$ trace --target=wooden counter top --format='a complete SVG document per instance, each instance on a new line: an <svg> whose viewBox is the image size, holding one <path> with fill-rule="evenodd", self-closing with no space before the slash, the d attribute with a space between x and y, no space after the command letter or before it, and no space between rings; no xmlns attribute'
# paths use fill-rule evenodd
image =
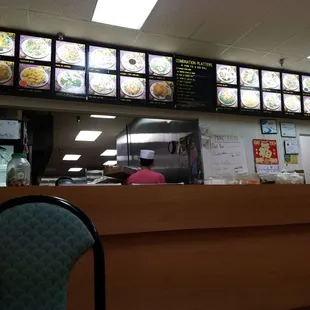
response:
<svg viewBox="0 0 310 310"><path fill-rule="evenodd" d="M101 235L106 257L107 310L175 310L206 310L287 310L310 306L310 254L308 250L310 242L310 185L200 186L166 186L82 187L48 187L0 188L0 202L17 196L42 194L61 197L68 200L86 212L96 225ZM93 257L90 250L77 263L72 272L68 289L68 310L93 310Z"/></svg>
<svg viewBox="0 0 310 310"><path fill-rule="evenodd" d="M129 186L107 187L36 187L14 188L0 188L0 203L14 197L26 195L49 195L56 196L66 199L86 212L96 225L101 235L109 235L148 232L218 228L245 227L310 223L310 185L263 185L241 186L197 186L168 185L166 186Z"/></svg>

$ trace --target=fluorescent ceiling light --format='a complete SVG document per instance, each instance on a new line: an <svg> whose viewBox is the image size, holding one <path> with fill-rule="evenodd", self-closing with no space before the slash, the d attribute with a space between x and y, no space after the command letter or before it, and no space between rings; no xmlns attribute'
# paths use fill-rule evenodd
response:
<svg viewBox="0 0 310 310"><path fill-rule="evenodd" d="M72 172L79 172L84 168L71 168L67 171Z"/></svg>
<svg viewBox="0 0 310 310"><path fill-rule="evenodd" d="M94 141L101 135L102 131L80 131L78 135L76 136L75 141L87 141L92 142Z"/></svg>
<svg viewBox="0 0 310 310"><path fill-rule="evenodd" d="M158 0L98 0L92 19L93 22L97 22L111 25L116 26L134 29L140 30L153 9L156 4Z"/></svg>
<svg viewBox="0 0 310 310"><path fill-rule="evenodd" d="M90 115L91 118L95 118L110 119L115 119L116 117L117 116L103 115Z"/></svg>
<svg viewBox="0 0 310 310"><path fill-rule="evenodd" d="M105 166L113 166L117 164L117 161L111 161L113 160L109 161L108 161L103 164Z"/></svg>
<svg viewBox="0 0 310 310"><path fill-rule="evenodd" d="M307 59L310 59L310 56L308 56Z"/></svg>
<svg viewBox="0 0 310 310"><path fill-rule="evenodd" d="M67 154L63 157L64 162L65 161L77 161L81 156L82 155Z"/></svg>
<svg viewBox="0 0 310 310"><path fill-rule="evenodd" d="M116 156L117 154L117 150L113 149L107 149L107 150L103 152L100 156Z"/></svg>

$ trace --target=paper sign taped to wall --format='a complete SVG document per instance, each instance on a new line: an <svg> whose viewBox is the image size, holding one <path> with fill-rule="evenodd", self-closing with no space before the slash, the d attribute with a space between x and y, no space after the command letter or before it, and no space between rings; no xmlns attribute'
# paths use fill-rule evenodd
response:
<svg viewBox="0 0 310 310"><path fill-rule="evenodd" d="M11 120L0 120L0 140L17 140L21 138L21 124L19 121Z"/></svg>
<svg viewBox="0 0 310 310"><path fill-rule="evenodd" d="M226 135L215 135L211 137L210 147L211 152L213 176L227 176L237 174L243 174L248 173L248 169L245 150L243 137Z"/></svg>

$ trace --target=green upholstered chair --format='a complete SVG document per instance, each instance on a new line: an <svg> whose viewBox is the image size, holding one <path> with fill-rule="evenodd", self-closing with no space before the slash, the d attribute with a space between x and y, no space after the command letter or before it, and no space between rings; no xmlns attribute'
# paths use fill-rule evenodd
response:
<svg viewBox="0 0 310 310"><path fill-rule="evenodd" d="M28 196L11 200L0 205L0 310L66 310L66 302L67 286L71 270L77 261L88 249L92 247L94 254L95 302L95 310L105 310L105 276L104 255L99 236L94 226L87 216L79 209L63 199L44 196Z"/></svg>

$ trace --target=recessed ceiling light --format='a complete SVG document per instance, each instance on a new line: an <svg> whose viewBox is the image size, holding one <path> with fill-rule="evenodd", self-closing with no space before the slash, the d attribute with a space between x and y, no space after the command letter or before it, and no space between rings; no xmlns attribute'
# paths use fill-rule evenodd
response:
<svg viewBox="0 0 310 310"><path fill-rule="evenodd" d="M102 131L80 131L78 135L76 136L75 141L87 141L92 142L94 141L101 135Z"/></svg>
<svg viewBox="0 0 310 310"><path fill-rule="evenodd" d="M93 14L92 21L111 25L116 26L134 29L140 30L156 4L158 0L98 0Z"/></svg>
<svg viewBox="0 0 310 310"><path fill-rule="evenodd" d="M67 171L72 172L79 172L84 168L71 168Z"/></svg>
<svg viewBox="0 0 310 310"><path fill-rule="evenodd" d="M107 149L107 150L103 152L100 156L116 156L117 154L117 150L113 149Z"/></svg>
<svg viewBox="0 0 310 310"><path fill-rule="evenodd" d="M82 155L67 154L63 157L64 162L65 161L77 161L81 156Z"/></svg>
<svg viewBox="0 0 310 310"><path fill-rule="evenodd" d="M117 161L111 161L113 160L109 161L108 161L103 164L105 166L113 166L117 164Z"/></svg>
<svg viewBox="0 0 310 310"><path fill-rule="evenodd" d="M116 117L117 116L103 115L93 115L95 114L89 116L92 118L96 118L109 119L115 119Z"/></svg>
<svg viewBox="0 0 310 310"><path fill-rule="evenodd" d="M308 56L307 59L310 59L310 56Z"/></svg>

